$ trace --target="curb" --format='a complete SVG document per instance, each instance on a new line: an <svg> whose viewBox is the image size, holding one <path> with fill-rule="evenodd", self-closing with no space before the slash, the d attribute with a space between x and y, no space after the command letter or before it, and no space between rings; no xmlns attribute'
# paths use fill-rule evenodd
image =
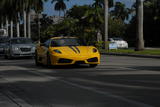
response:
<svg viewBox="0 0 160 107"><path fill-rule="evenodd" d="M103 55L108 55L121 56L126 56L135 57L148 58L156 58L160 59L160 55L143 55L135 54L131 54L117 53L100 53Z"/></svg>

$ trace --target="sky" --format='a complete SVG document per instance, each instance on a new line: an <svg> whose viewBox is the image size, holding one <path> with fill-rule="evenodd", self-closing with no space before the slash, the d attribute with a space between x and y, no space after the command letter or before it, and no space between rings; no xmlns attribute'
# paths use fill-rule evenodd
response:
<svg viewBox="0 0 160 107"><path fill-rule="evenodd" d="M58 15L59 13L58 12L54 10L54 7L55 3L51 4L51 0L48 0L48 2L44 3L44 9L43 13L46 14L50 15L48 16ZM75 5L79 5L92 4L93 2L93 0L69 0L68 2L64 2L66 3L67 9L68 9ZM120 2L125 3L127 7L131 7L132 5L135 1L136 0L115 0L115 2L119 1Z"/></svg>

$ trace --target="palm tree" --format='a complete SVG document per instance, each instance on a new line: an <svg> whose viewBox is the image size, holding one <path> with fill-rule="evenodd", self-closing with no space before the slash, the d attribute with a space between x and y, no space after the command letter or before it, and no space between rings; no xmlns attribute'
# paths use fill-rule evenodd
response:
<svg viewBox="0 0 160 107"><path fill-rule="evenodd" d="M137 12L136 10L137 20L137 41L135 50L137 51L144 50L144 45L143 30L143 0L136 0Z"/></svg>
<svg viewBox="0 0 160 107"><path fill-rule="evenodd" d="M59 18L61 15L61 11L65 12L64 13L65 16L66 4L65 5L64 0L52 0L52 2L50 3L56 2L54 9L57 11L59 11ZM65 0L68 1L70 0Z"/></svg>
<svg viewBox="0 0 160 107"><path fill-rule="evenodd" d="M31 26L30 17L30 13L32 9L35 10L39 15L40 13L43 9L43 2L46 2L48 0L26 0L28 1L24 0L23 4L23 8L24 20L24 36L27 37L27 27L28 29L28 38L31 38Z"/></svg>
<svg viewBox="0 0 160 107"><path fill-rule="evenodd" d="M94 0L94 2L92 6L92 7L96 7L94 8L98 7L103 8L104 6L104 0Z"/></svg>
<svg viewBox="0 0 160 107"><path fill-rule="evenodd" d="M14 23L18 24L16 25L17 31L17 36L20 36L20 28L19 26L21 20L22 22L22 19L20 19L23 15L24 19L23 17L24 21L23 19L24 25L24 37L27 37L27 25L26 27L27 23L27 15L28 17L28 34L29 38L31 36L30 31L30 14L29 14L31 9L35 10L36 11L42 11L43 7L43 2L48 0L1 0L0 3L1 7L0 5L0 15L2 12L1 18L5 19L6 21L6 25L8 28L8 21L10 21L10 30L11 28L10 33L11 37L13 37L13 27ZM4 21L3 22L4 24Z"/></svg>
<svg viewBox="0 0 160 107"><path fill-rule="evenodd" d="M102 37L101 26L104 22L102 15L103 17L103 5L104 7L103 3L104 4L103 0L94 0L94 2L90 8L90 9L87 10L85 14L84 19L89 23L92 28L94 28L94 30L97 36L96 38L98 42L101 41L102 41Z"/></svg>
<svg viewBox="0 0 160 107"><path fill-rule="evenodd" d="M108 43L107 44L108 41L108 20L109 14L108 16L109 10L108 8L109 4L108 6L109 2L108 4L109 1L108 0L104 0L105 12L105 35L104 39L105 37L104 43L105 41L105 49L108 49L108 45L107 47Z"/></svg>
<svg viewBox="0 0 160 107"><path fill-rule="evenodd" d="M128 19L129 17L130 12L131 14L131 9L125 7L125 4L124 4L120 2L116 2L114 10L111 11L112 17L117 19L121 19L123 21Z"/></svg>
<svg viewBox="0 0 160 107"><path fill-rule="evenodd" d="M6 24L6 28L5 26L7 33L8 36L8 25L9 27L7 13L7 9L3 7L6 7L6 1L5 0L1 0L0 3L0 14L1 18L0 16L1 28L5 27L4 26L4 24Z"/></svg>
<svg viewBox="0 0 160 107"><path fill-rule="evenodd" d="M105 47L104 45L105 49L108 49L108 25L109 11L109 7L112 7L113 5L113 0L104 0L104 8L105 22L105 36L104 37L105 41L104 39L105 45L104 43Z"/></svg>
<svg viewBox="0 0 160 107"><path fill-rule="evenodd" d="M3 8L6 9L7 18L9 19L10 22L10 36L12 38L13 37L13 19L14 19L14 16L15 14L14 14L15 11L14 11L14 9L15 8L14 5L15 5L13 0L5 0L5 4ZM14 11L14 12L13 11Z"/></svg>

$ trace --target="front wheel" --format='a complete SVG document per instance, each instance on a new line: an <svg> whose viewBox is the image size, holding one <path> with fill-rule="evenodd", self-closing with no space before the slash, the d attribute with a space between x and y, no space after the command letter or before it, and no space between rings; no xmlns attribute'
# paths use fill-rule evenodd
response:
<svg viewBox="0 0 160 107"><path fill-rule="evenodd" d="M51 59L49 53L47 53L47 67L51 67Z"/></svg>
<svg viewBox="0 0 160 107"><path fill-rule="evenodd" d="M6 55L3 56L5 57L3 58L8 59L8 56Z"/></svg>
<svg viewBox="0 0 160 107"><path fill-rule="evenodd" d="M96 64L91 64L89 66L92 68L94 68L98 65Z"/></svg>
<svg viewBox="0 0 160 107"><path fill-rule="evenodd" d="M11 60L12 58L13 60L13 55L12 57L11 53L8 53L10 54L6 57Z"/></svg>
<svg viewBox="0 0 160 107"><path fill-rule="evenodd" d="M37 51L36 53L35 51L35 62L36 66L39 66L40 64L38 61Z"/></svg>

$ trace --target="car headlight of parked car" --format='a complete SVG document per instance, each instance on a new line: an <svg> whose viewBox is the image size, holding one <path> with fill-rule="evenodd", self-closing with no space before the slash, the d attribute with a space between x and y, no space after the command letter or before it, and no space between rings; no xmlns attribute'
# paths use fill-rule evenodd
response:
<svg viewBox="0 0 160 107"><path fill-rule="evenodd" d="M12 47L13 52L14 51L18 51L20 49L17 47Z"/></svg>
<svg viewBox="0 0 160 107"><path fill-rule="evenodd" d="M32 48L32 49L34 52L36 48L35 47L34 45Z"/></svg>

